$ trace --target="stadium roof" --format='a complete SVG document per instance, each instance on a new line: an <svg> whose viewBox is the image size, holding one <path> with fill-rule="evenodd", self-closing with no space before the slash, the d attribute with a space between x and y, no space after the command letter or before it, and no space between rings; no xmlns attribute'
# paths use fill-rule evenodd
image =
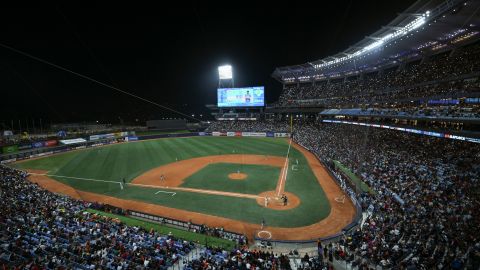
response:
<svg viewBox="0 0 480 270"><path fill-rule="evenodd" d="M340 77L383 68L424 56L433 54L477 40L480 36L480 14L476 14L480 7L480 1L476 0L463 1L457 0L419 0L388 24L340 53L318 60L298 65L276 68L272 75L276 79L283 83L309 81Z"/></svg>

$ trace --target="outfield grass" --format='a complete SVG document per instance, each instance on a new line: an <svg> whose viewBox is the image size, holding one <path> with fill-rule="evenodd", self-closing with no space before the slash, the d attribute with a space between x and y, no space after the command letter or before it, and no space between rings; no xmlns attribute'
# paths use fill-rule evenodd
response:
<svg viewBox="0 0 480 270"><path fill-rule="evenodd" d="M280 156L285 157L288 147L287 139L266 138L212 137L192 137L188 138L172 138L142 141L118 144L70 152L39 159L25 161L13 165L19 168L48 170L50 174L58 175L53 178L80 190L103 194L120 198L134 200L218 216L259 224L264 218L268 225L283 227L296 227L310 225L328 216L330 212L330 206L324 193L302 153L293 148L290 152L290 165L299 160L298 171L289 170L286 183L286 191L295 193L301 200L299 207L290 210L278 211L259 206L254 199L238 198L178 191L175 196L154 193L159 189L146 188L129 186L123 190L119 189L119 184L86 181L64 178L60 176L70 176L119 182L123 177L128 182L144 172L159 166L180 160L204 156L237 153ZM271 190L270 186L266 186L265 190ZM271 182L276 183L278 176Z"/></svg>
<svg viewBox="0 0 480 270"><path fill-rule="evenodd" d="M129 226L134 226L143 228L149 231L152 229L161 234L167 235L170 233L175 237L181 239L198 243L204 245L208 244L210 246L223 248L229 250L234 249L237 244L233 241L221 238L209 236L202 234L192 232L173 227L167 226L152 222L145 221L140 219L104 212L99 210L91 209L85 210L88 212L97 214L101 216L117 219L123 223Z"/></svg>
<svg viewBox="0 0 480 270"><path fill-rule="evenodd" d="M265 165L252 165L228 163L217 163L213 164L210 164L187 178L181 186L192 188L217 190L222 191L252 194L258 194L266 191L275 190L277 181L278 181L281 169L277 167ZM233 180L229 179L228 174L237 172L237 170L248 175L246 179L242 180Z"/></svg>

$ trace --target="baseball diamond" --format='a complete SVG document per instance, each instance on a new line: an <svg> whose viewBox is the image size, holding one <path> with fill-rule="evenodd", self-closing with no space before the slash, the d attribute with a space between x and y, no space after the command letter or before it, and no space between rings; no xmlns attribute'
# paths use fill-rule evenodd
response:
<svg viewBox="0 0 480 270"><path fill-rule="evenodd" d="M141 210L147 208L160 215L185 220L185 213L194 222L224 227L251 237L259 227L261 220L265 220L273 239L294 240L306 240L329 236L339 232L352 221L356 210L350 202L341 205L333 199L343 193L314 156L300 146L293 143L288 158L289 142L286 138L188 137L190 138L170 138L111 145L97 148L81 150L16 163L15 167L29 170L32 174L30 180L39 183L49 189L65 185L71 186L82 199L103 202L129 209ZM292 201L287 208L280 207L279 197L286 192L291 195ZM304 165L299 170L287 172L289 160L297 160ZM262 193L269 193L271 203L267 206L257 203L257 199L266 197ZM228 175L239 173L245 174L245 179L241 181L231 179ZM170 196L156 191L174 191L176 196ZM324 222L331 225L313 231L308 228L320 227ZM123 177L126 181L125 187L120 184ZM293 230L297 233L284 233Z"/></svg>

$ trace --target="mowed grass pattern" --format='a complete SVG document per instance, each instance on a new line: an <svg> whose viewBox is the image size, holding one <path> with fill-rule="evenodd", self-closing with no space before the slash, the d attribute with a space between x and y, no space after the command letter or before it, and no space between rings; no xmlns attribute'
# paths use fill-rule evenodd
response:
<svg viewBox="0 0 480 270"><path fill-rule="evenodd" d="M253 165L226 163L217 163L208 165L184 180L186 181L180 186L191 188L206 189L223 191L250 194L254 194L255 195L265 191L275 190L281 169L277 167L264 165ZM233 180L228 177L228 174L237 172L237 170L247 175L247 178L242 180Z"/></svg>
<svg viewBox="0 0 480 270"><path fill-rule="evenodd" d="M156 189L129 186L122 191L116 183L105 183L71 179L60 177L65 176L113 181L120 182L123 177L128 182L144 172L164 164L195 157L224 154L251 154L285 156L288 148L288 143L287 139L263 138L209 137L192 137L190 138L172 138L134 142L76 151L44 158L14 164L15 167L22 168L47 170L50 174L59 175L52 177L77 189L127 199L140 201L207 214L225 217L257 224L264 218L268 225L283 227L298 227L312 224L328 216L330 212L330 206L322 189L312 172L303 154L292 147L290 154L290 165L299 160L299 169L295 171L289 170L286 185L286 191L295 193L302 201L299 207L283 211L279 211L263 208L252 199L240 198L185 192L179 192L174 196L159 194L155 195ZM276 183L277 177L271 182Z"/></svg>

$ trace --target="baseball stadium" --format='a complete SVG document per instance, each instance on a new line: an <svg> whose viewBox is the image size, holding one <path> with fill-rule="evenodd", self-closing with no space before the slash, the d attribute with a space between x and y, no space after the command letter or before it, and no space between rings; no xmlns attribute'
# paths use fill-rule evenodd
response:
<svg viewBox="0 0 480 270"><path fill-rule="evenodd" d="M247 4L225 8L206 3L165 7L163 17L150 10L119 9L117 14L105 14L103 7L82 10L64 5L46 11L44 21L35 10L10 8L2 22L7 29L0 50L5 60L1 74L4 88L0 120L0 265L4 269L255 269L298 270L333 269L480 269L480 162L480 0L419 0L414 1L324 4L332 12L324 16L312 9L263 6L245 12ZM20 22L13 19L20 12L31 17ZM271 38L279 33L288 33L286 41ZM316 19L321 27L311 26Z"/></svg>

